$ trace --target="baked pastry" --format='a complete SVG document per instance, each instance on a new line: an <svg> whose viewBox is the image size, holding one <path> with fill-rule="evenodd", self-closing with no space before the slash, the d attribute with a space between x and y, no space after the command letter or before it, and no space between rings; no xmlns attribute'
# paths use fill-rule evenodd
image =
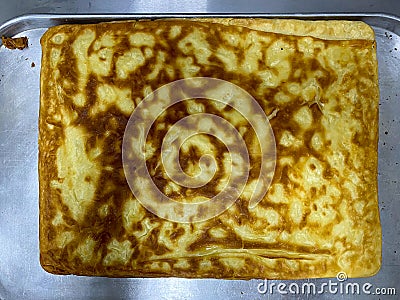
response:
<svg viewBox="0 0 400 300"><path fill-rule="evenodd" d="M381 261L381 234L377 194L377 157L379 89L375 43L372 29L364 23L349 21L318 21L243 19L168 19L114 22L82 25L63 25L50 28L42 38L41 92L39 126L40 248L40 261L45 270L52 273L116 277L155 277L172 276L194 278L250 279L255 278L283 279L333 277L340 271L351 277L371 276L379 270ZM228 81L242 88L255 98L269 120L275 137L276 163L270 187L259 203L250 206L250 199L262 166L259 159L262 150L247 115L242 115L230 106L205 99L193 99L174 104L155 120L145 142L144 154L149 174L160 192L176 201L194 203L201 198L209 199L223 190L228 170L225 166L227 148L217 139L203 133L192 138L190 143L182 146L179 159L184 173L195 176L202 170L199 160L202 155L212 155L216 163L214 176L206 185L194 187L179 186L169 177L162 163L162 139L172 125L181 119L200 113L212 114L228 120L242 137L249 150L250 169L248 179L238 199L223 212L211 218L194 222L176 222L160 216L143 206L128 185L122 150L125 130L131 115L154 90L177 80L192 77L209 77ZM142 177L128 178L141 183ZM135 138L128 141L134 148Z"/></svg>

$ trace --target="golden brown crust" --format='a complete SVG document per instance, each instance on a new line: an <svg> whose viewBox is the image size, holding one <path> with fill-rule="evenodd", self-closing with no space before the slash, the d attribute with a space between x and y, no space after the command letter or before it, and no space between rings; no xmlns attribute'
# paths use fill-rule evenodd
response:
<svg viewBox="0 0 400 300"><path fill-rule="evenodd" d="M372 30L365 24L358 22L327 21L319 22L288 20L207 19L200 22L189 20L132 21L86 25L64 25L51 28L42 37L41 97L40 102L39 131L40 259L44 269L50 273L121 277L156 277L175 276L193 278L223 278L240 279L263 278L285 279L335 276L340 270L352 277L371 276L379 270L381 257L381 237L377 196L378 85L376 56ZM248 209L246 192L228 211L208 221L192 224L178 224L161 219L144 209L131 193L122 170L121 143L127 121L134 108L148 92L174 80L194 76L216 77L237 84L251 93L270 117L277 144L277 165L272 185L263 201L254 209ZM147 161L159 188L172 197L198 195L205 196L219 187L216 181L199 190L177 189L157 166L159 157L156 151ZM177 105L157 122L171 124L190 113L192 108L215 114L240 123L232 112L199 101ZM150 146L159 149L164 131L156 129L149 136ZM182 166L188 172L193 169L200 153L193 151ZM214 155L223 157L224 148L215 144ZM250 133L244 137L250 146L254 137ZM252 131L245 123L240 130Z"/></svg>

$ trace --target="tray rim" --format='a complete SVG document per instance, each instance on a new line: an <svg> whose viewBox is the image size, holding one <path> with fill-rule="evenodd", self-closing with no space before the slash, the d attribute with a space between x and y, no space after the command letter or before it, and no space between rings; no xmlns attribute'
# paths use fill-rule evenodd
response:
<svg viewBox="0 0 400 300"><path fill-rule="evenodd" d="M400 35L400 17L394 14L382 13L324 13L283 13L281 14L271 13L195 13L113 13L73 14L29 13L16 16L0 24L0 36L13 36L24 31L29 30L71 23L79 24L86 23L96 23L110 21L137 19L177 18L214 17L258 18L270 18L316 20L333 20L337 19L342 20L359 21L363 21L372 26L373 26L377 19L389 22L388 24L397 23L395 27L385 28L399 35ZM2 45L0 40L0 46Z"/></svg>
<svg viewBox="0 0 400 300"><path fill-rule="evenodd" d="M123 17L132 18L136 18L177 17L195 17L199 16L208 17L214 16L229 17L233 17L237 16L242 17L259 17L272 18L277 17L281 18L314 19L330 19L341 18L349 20L361 20L364 18L376 18L381 20L385 20L389 24L393 22L400 26L400 17L393 15L382 13L360 14L356 13L352 14L314 14L250 14L213 14L200 13L192 14L173 14L169 13L161 14L140 13L127 14L122 14L27 14L15 17L6 22L0 24L0 37L2 34L3 30L8 23L12 27L19 24L30 21L33 26L29 29L29 24L25 24L27 28L15 33L16 34L26 30L32 30L47 27L45 26L36 26L35 21L44 21L44 23L50 23L54 21L59 21L63 24L77 20L82 23L89 22L93 19L97 22L118 19L123 20ZM2 296L8 296L12 294L1 294L1 281L0 284L0 300ZM382 26L377 26L381 28L386 28ZM102 19L103 17L110 19ZM140 280L143 278L135 278ZM399 31L396 32L400 35Z"/></svg>

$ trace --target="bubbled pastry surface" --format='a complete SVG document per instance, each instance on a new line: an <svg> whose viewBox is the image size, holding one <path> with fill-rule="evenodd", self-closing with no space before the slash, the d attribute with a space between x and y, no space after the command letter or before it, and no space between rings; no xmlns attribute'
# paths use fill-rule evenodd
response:
<svg viewBox="0 0 400 300"><path fill-rule="evenodd" d="M381 262L381 235L377 195L378 81L376 54L372 29L360 22L230 19L179 20L131 21L82 25L62 25L49 29L42 38L42 56L39 135L40 221L40 253L42 266L51 273L120 277L160 277L165 276L242 279L261 278L281 279L331 277L342 271L353 277L374 275L378 270ZM258 150L253 132L242 116L233 110L206 100L192 100L180 103L159 118L150 133L146 147L147 165L157 187L167 195L181 201L190 201L202 196L208 197L218 192L225 175L226 149L218 142L205 135L196 136L193 142L182 147L182 167L189 175L198 172L197 158L206 153L219 158L216 179L200 189L189 189L174 184L159 166L161 141L168 127L183 117L200 112L212 113L223 117L236 127L246 141L254 167L244 192L231 208L213 219L193 224L174 223L157 217L145 209L132 194L124 176L121 157L122 138L130 115L141 100L154 90L172 81L193 76L214 77L235 83L250 93L259 103L269 118L276 139L277 155L276 169L271 186L264 198L255 208L248 208L248 197L257 175Z"/></svg>

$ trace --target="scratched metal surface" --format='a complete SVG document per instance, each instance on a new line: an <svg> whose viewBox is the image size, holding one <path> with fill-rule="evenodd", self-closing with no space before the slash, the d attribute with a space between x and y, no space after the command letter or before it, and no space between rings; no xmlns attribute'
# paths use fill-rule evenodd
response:
<svg viewBox="0 0 400 300"><path fill-rule="evenodd" d="M267 285L275 284L275 290L268 289L265 294L260 294L257 289L261 281L195 280L173 278L165 279L116 279L51 275L42 270L39 264L38 237L38 206L37 147L38 126L40 58L41 54L39 39L49 26L61 23L78 21L83 22L116 19L122 16L84 16L79 19L73 16L28 16L0 25L0 34L27 36L29 40L29 48L21 51L17 50L12 51L0 46L0 299L200 299L278 299L290 297L296 299L354 299L355 295L346 295L345 291L341 292L318 294L318 288L329 282L325 279L304 281L270 281ZM380 106L379 177L379 190L380 208L383 233L383 264L380 272L374 277L363 279L350 279L346 282L357 283L361 286L367 283L372 283L371 294L375 287L396 287L397 296L385 296L369 295L375 299L396 299L400 292L400 194L400 153L399 149L400 133L400 35L400 22L399 18L380 15L367 17L354 15L341 15L334 18L362 19L372 25L376 32L381 93ZM306 282L315 284L317 292L309 294L285 295L276 290L278 283L301 285ZM358 298L366 300L367 296L361 292ZM133 15L125 17L139 17ZM309 16L297 16L305 18Z"/></svg>

